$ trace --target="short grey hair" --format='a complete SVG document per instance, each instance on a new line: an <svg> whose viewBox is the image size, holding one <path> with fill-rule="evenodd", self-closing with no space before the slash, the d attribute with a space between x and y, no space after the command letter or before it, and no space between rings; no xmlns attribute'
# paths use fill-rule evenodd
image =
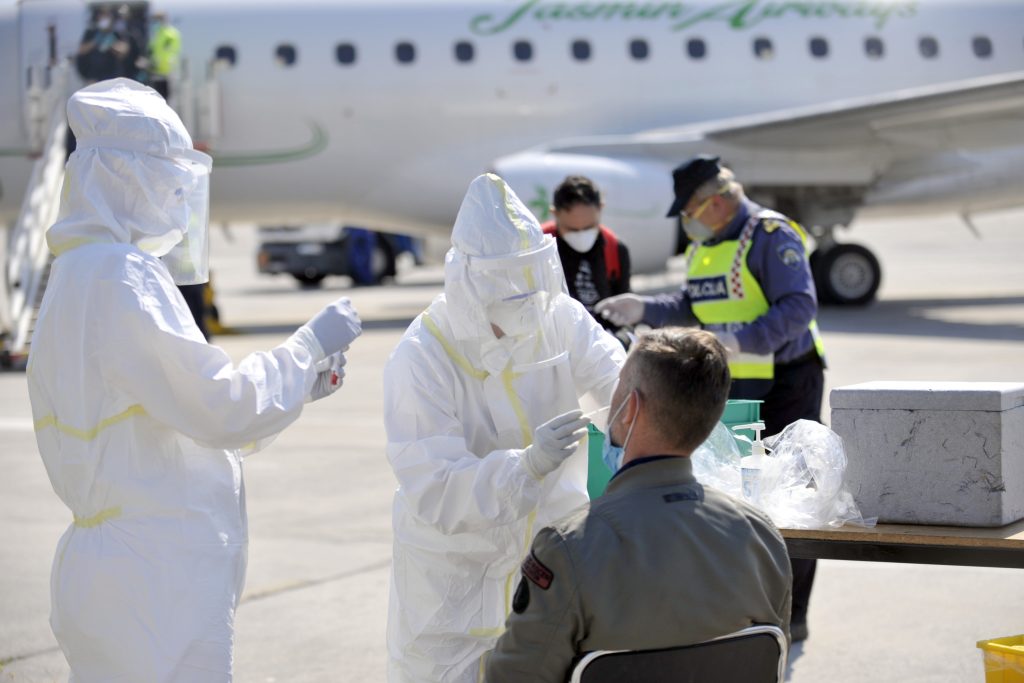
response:
<svg viewBox="0 0 1024 683"><path fill-rule="evenodd" d="M638 391L643 401L653 428L664 441L681 450L692 452L707 438L723 414L730 389L731 378L725 349L711 332L689 328L665 327L643 334L632 348L619 379L626 389Z"/></svg>
<svg viewBox="0 0 1024 683"><path fill-rule="evenodd" d="M743 186L735 179L735 175L730 169L722 167L716 177L710 179L698 187L694 193L694 197L699 201L703 201L712 196L719 194L733 202L737 202L744 198Z"/></svg>

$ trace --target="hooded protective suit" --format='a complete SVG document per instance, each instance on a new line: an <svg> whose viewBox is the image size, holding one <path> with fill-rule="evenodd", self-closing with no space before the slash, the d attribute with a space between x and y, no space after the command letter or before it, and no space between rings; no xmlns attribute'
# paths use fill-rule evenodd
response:
<svg viewBox="0 0 1024 683"><path fill-rule="evenodd" d="M410 326L385 367L386 454L399 482L393 506L394 552L388 622L389 678L393 681L477 681L482 677L484 656L504 629L519 566L536 530L586 502L586 454L578 453L540 481L529 474L523 455L537 427L553 417L579 407L579 398L588 392L607 406L625 356L622 346L567 294L554 238L543 234L537 221L500 178L487 174L472 182L455 222L445 268L445 291ZM508 334L499 340L490 326L494 321Z"/></svg>
<svg viewBox="0 0 1024 683"><path fill-rule="evenodd" d="M315 363L324 355L319 343L305 328L271 352L251 354L236 367L222 350L206 344L161 258L181 239L189 218L183 195L195 182L189 161L175 158L176 150L191 149L192 143L180 120L154 91L122 78L81 89L68 103L69 122L80 144L68 162L60 216L46 236L55 258L31 346L28 380L38 446L55 491L75 517L59 544L52 569L51 626L70 665L73 683L223 683L231 679L233 615L243 585L247 545L241 449L255 449L297 418L316 378Z"/></svg>

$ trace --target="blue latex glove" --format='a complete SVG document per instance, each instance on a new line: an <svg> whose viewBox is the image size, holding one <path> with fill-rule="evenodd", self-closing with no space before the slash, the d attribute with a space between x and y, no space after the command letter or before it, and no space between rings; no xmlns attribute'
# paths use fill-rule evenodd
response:
<svg viewBox="0 0 1024 683"><path fill-rule="evenodd" d="M327 306L302 327L309 331L316 339L320 346L321 354L314 357L317 362L347 349L352 342L361 334L362 329L361 322L356 311L348 298L343 297Z"/></svg>

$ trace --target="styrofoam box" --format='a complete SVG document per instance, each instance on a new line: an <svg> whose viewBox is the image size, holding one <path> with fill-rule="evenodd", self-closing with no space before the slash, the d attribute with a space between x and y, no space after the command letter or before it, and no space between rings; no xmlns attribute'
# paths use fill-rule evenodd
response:
<svg viewBox="0 0 1024 683"><path fill-rule="evenodd" d="M831 428L843 438L848 460L846 482L864 517L878 516L879 522L989 527L1002 526L1024 518L1024 383L982 382L919 382L894 381L865 383L837 388L830 393Z"/></svg>

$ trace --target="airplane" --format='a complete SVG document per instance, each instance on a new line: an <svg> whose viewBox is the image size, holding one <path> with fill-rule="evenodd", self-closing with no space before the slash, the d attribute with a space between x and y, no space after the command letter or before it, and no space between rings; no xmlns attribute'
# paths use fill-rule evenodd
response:
<svg viewBox="0 0 1024 683"><path fill-rule="evenodd" d="M717 0L606 2L539 0L243 0L162 0L127 3L137 14L164 10L183 35L183 65L170 95L199 145L213 154L212 219L270 224L341 222L396 233L447 235L468 182L485 169L499 172L540 217L545 219L552 189L566 174L583 173L600 184L606 203L604 219L630 248L636 272L658 271L683 245L678 220L664 217L672 198L670 169L697 152L717 153L734 169L751 197L800 219L818 238L812 262L822 300L857 305L873 300L882 274L876 258L864 246L837 243L833 232L863 210L915 214L955 210L968 222L976 213L1021 204L1024 188L1024 3L1014 0ZM19 210L40 135L28 95L46 73L74 53L93 7L124 4L75 0L0 0L0 223L13 221Z"/></svg>

